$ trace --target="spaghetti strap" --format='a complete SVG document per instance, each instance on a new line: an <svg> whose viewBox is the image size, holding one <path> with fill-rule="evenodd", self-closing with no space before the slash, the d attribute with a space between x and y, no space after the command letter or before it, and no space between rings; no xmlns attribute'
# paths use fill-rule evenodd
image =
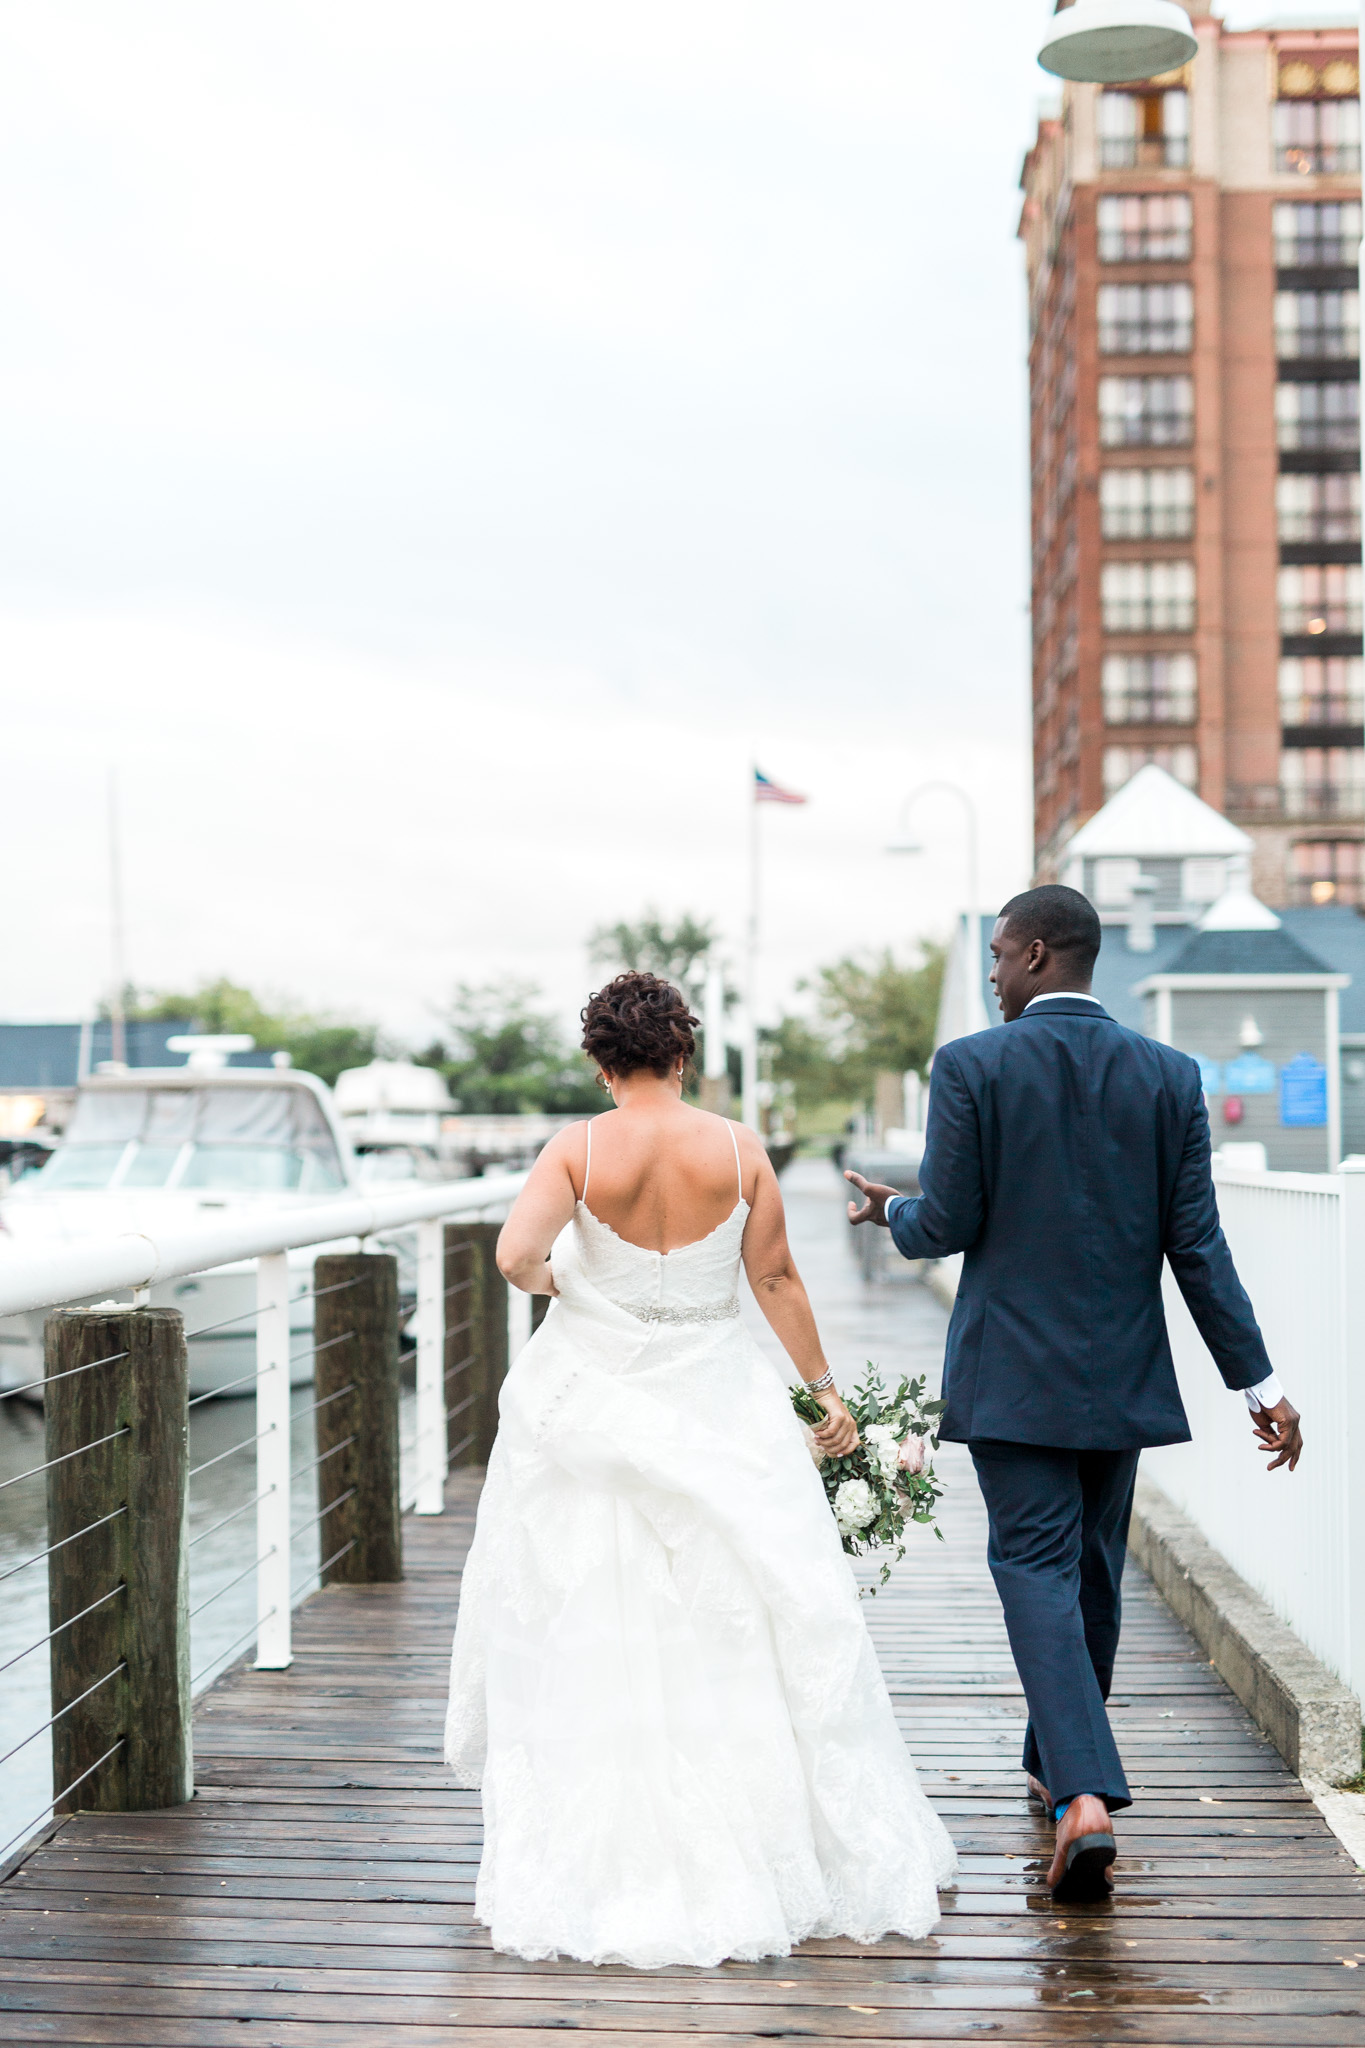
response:
<svg viewBox="0 0 1365 2048"><path fill-rule="evenodd" d="M733 1120L727 1119L727 1128L731 1136L736 1161L738 1190L738 1200L743 1201L743 1189L742 1168Z"/></svg>
<svg viewBox="0 0 1365 2048"><path fill-rule="evenodd" d="M586 1204L586 1199L591 1166L591 1135L593 1118L589 1117L586 1121L586 1148L585 1171L581 1200Z"/></svg>

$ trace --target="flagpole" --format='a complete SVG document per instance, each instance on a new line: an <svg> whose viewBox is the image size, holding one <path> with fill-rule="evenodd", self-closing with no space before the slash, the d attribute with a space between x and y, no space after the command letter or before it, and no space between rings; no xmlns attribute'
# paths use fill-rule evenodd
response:
<svg viewBox="0 0 1365 2048"><path fill-rule="evenodd" d="M749 870L748 912L745 955L744 998L744 1031L741 1054L742 1070L741 1121L754 1130L759 1129L757 1053L757 959L759 936L760 853L759 822L760 807L757 798L757 763L751 763L748 781L749 827L748 844Z"/></svg>

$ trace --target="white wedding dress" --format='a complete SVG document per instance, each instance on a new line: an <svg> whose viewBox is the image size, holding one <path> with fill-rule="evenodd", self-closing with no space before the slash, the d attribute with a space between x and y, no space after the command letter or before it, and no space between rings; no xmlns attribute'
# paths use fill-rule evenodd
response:
<svg viewBox="0 0 1365 2048"><path fill-rule="evenodd" d="M485 1836L475 1906L497 1949L534 1960L559 1955L644 1968L783 1955L807 1936L924 1936L938 1921L937 1889L955 1878L954 1847L922 1791L897 1726L831 1512L781 1379L739 1321L737 1285L747 1205L742 1199L709 1237L662 1255L623 1240L581 1203L551 1253L558 1298L510 1371L461 1592L445 1748L458 1784L482 1788Z"/></svg>

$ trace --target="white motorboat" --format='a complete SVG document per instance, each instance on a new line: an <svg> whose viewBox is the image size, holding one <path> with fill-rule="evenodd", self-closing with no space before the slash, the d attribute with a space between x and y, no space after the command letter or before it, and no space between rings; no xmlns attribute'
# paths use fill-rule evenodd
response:
<svg viewBox="0 0 1365 2048"><path fill-rule="evenodd" d="M229 1068L220 1040L176 1041L191 1057L185 1068L101 1070L81 1084L62 1143L42 1170L27 1175L0 1201L0 1247L143 1229L161 1230L217 1212L311 1206L352 1195L359 1183L353 1154L324 1082L290 1068ZM255 1262L243 1261L152 1288L152 1303L182 1311L188 1332L191 1394L250 1393L254 1362ZM44 1311L0 1319L0 1390L39 1380L42 1375ZM289 1255L292 1382L312 1379L313 1261L324 1245Z"/></svg>

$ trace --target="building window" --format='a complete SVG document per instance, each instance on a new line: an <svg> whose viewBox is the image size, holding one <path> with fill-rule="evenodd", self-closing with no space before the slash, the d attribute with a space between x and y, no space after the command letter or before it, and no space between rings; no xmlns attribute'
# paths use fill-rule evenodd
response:
<svg viewBox="0 0 1365 2048"><path fill-rule="evenodd" d="M1273 207L1275 260L1277 268L1357 267L1361 234L1361 204L1355 201L1280 202Z"/></svg>
<svg viewBox="0 0 1365 2048"><path fill-rule="evenodd" d="M1358 542L1361 538L1361 479L1359 471L1319 474L1283 475L1277 478L1276 496L1279 540L1283 544Z"/></svg>
<svg viewBox="0 0 1365 2048"><path fill-rule="evenodd" d="M1185 904L1210 904L1217 901L1225 892L1227 885L1227 864L1223 859L1215 857L1195 856L1183 860L1181 866L1181 899Z"/></svg>
<svg viewBox="0 0 1365 2048"><path fill-rule="evenodd" d="M1100 439L1103 446L1188 446L1193 438L1193 386L1190 377L1102 377L1099 382Z"/></svg>
<svg viewBox="0 0 1365 2048"><path fill-rule="evenodd" d="M1122 908L1131 906L1141 874L1141 865L1139 859L1128 857L1113 857L1096 860L1093 872L1094 901L1097 908Z"/></svg>
<svg viewBox="0 0 1365 2048"><path fill-rule="evenodd" d="M1197 713L1196 666L1192 653L1168 655L1108 655L1102 663L1102 689L1104 720L1109 725L1146 724L1193 724Z"/></svg>
<svg viewBox="0 0 1365 2048"><path fill-rule="evenodd" d="M1188 262L1192 252L1192 204L1188 193L1169 194L1109 195L1099 197L1097 212L1098 259L1102 262L1159 261Z"/></svg>
<svg viewBox="0 0 1365 2048"><path fill-rule="evenodd" d="M1193 291L1188 282L1146 285L1104 285L1098 291L1099 352L1111 354L1159 353L1188 353L1193 343Z"/></svg>
<svg viewBox="0 0 1365 2048"><path fill-rule="evenodd" d="M1275 170L1305 175L1354 173L1360 170L1360 104L1358 98L1322 99L1281 99L1273 105Z"/></svg>
<svg viewBox="0 0 1365 2048"><path fill-rule="evenodd" d="M1276 353L1280 360L1355 358L1359 355L1359 293L1354 290L1326 291L1277 291L1274 306Z"/></svg>
<svg viewBox="0 0 1365 2048"><path fill-rule="evenodd" d="M1184 468L1142 469L1110 469L1102 471L1100 497L1102 535L1106 540L1190 538L1194 525L1194 472Z"/></svg>
<svg viewBox="0 0 1365 2048"><path fill-rule="evenodd" d="M1362 570L1359 564L1281 566L1278 573L1279 631L1284 635L1362 632Z"/></svg>
<svg viewBox="0 0 1365 2048"><path fill-rule="evenodd" d="M1281 755L1281 790L1285 813L1293 818L1357 816L1365 805L1365 749L1350 747L1325 748L1311 747L1285 747Z"/></svg>
<svg viewBox="0 0 1365 2048"><path fill-rule="evenodd" d="M1195 571L1191 561L1106 563L1101 571L1101 604L1105 632L1187 632L1193 630L1195 615Z"/></svg>
<svg viewBox="0 0 1365 2048"><path fill-rule="evenodd" d="M1281 723L1286 727L1356 727L1365 722L1365 665L1359 656L1342 657L1285 657L1279 663L1279 694Z"/></svg>
<svg viewBox="0 0 1365 2048"><path fill-rule="evenodd" d="M1334 902L1357 907L1362 902L1362 843L1355 840L1337 840L1297 842L1292 848L1291 877L1293 902L1300 905L1312 904L1320 906Z"/></svg>
<svg viewBox="0 0 1365 2048"><path fill-rule="evenodd" d="M1281 383L1276 386L1277 443L1281 450L1356 450L1359 446L1359 383L1355 381L1307 384Z"/></svg>
<svg viewBox="0 0 1365 2048"><path fill-rule="evenodd" d="M1198 749L1192 744L1148 746L1111 745L1104 748L1102 768L1106 800L1114 795L1143 766L1155 763L1188 789L1198 789Z"/></svg>
<svg viewBox="0 0 1365 2048"><path fill-rule="evenodd" d="M1300 819L1357 816L1365 806L1365 747L1284 747L1281 754L1281 792L1286 816Z"/></svg>
<svg viewBox="0 0 1365 2048"><path fill-rule="evenodd" d="M1189 163L1189 102L1184 89L1142 93L1102 91L1098 103L1098 133L1101 168L1118 169L1141 167L1181 168Z"/></svg>

